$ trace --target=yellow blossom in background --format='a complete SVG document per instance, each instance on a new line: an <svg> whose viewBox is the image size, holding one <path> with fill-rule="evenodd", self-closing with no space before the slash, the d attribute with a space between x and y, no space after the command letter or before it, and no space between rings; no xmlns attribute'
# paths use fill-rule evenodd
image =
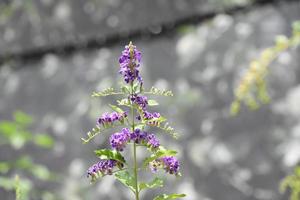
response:
<svg viewBox="0 0 300 200"><path fill-rule="evenodd" d="M262 51L259 57L251 62L245 74L244 74L234 92L235 99L231 105L231 114L235 115L239 113L241 104L245 104L249 108L253 110L259 108L260 105L268 103L270 100L267 90L266 81L265 79L268 73L269 67L272 62L283 52L290 48L295 47L300 45L300 21L293 22L293 33L291 37L287 38L286 36L282 35L276 37L275 45Z"/></svg>

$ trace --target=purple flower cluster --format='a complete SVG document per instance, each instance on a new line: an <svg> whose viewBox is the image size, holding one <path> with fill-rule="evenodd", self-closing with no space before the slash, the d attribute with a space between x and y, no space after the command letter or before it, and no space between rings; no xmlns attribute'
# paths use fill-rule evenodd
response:
<svg viewBox="0 0 300 200"><path fill-rule="evenodd" d="M114 112L110 113L112 114L106 113L102 114L102 115L98 120L98 122L99 124L104 126L108 124L111 125L112 125L113 122L118 121L122 123L123 123L125 117L126 119L127 115L127 112L120 113Z"/></svg>
<svg viewBox="0 0 300 200"><path fill-rule="evenodd" d="M142 144L146 145L151 148L155 149L159 147L160 145L159 141L154 134L152 134L142 131L139 129L135 129L135 131L134 132L130 132L128 128L123 128L121 132L114 133L110 138L110 143L113 149L114 149L118 151L123 151L127 143L131 141L136 143L137 144Z"/></svg>
<svg viewBox="0 0 300 200"><path fill-rule="evenodd" d="M179 166L180 168L179 161L173 156L164 156L166 157L162 157L155 160L150 163L150 168L153 172L157 172L158 168L163 168L167 173L172 174L178 175L179 173Z"/></svg>
<svg viewBox="0 0 300 200"><path fill-rule="evenodd" d="M149 120L157 118L160 118L161 114L160 116L160 113L155 112L153 113L147 112L149 111L144 111L143 116L143 117L145 120Z"/></svg>
<svg viewBox="0 0 300 200"><path fill-rule="evenodd" d="M144 144L151 148L155 149L159 147L160 145L159 141L154 134L152 134L142 131L139 129L135 129L135 130L131 135L131 140L135 142L137 144Z"/></svg>
<svg viewBox="0 0 300 200"><path fill-rule="evenodd" d="M111 135L110 139L110 143L113 149L116 149L118 151L123 151L123 150L128 142L130 141L130 132L128 128L123 128L121 132L118 132Z"/></svg>
<svg viewBox="0 0 300 200"><path fill-rule="evenodd" d="M130 83L137 79L138 81L142 83L142 79L140 75L139 74L139 68L141 60L141 53L130 41L129 45L125 46L125 49L123 50L121 55L119 59L120 68L119 73L124 76L124 80L126 83Z"/></svg>
<svg viewBox="0 0 300 200"><path fill-rule="evenodd" d="M116 165L117 166L121 168L123 167L122 163L118 162L119 161L108 159L110 160L105 159L103 160L101 160L95 164L90 167L87 171L87 176L88 178L91 177L93 178L100 173L102 175L111 175L113 173L113 169Z"/></svg>
<svg viewBox="0 0 300 200"><path fill-rule="evenodd" d="M147 137L147 145L151 147L152 148L158 148L160 145L159 141L154 134L148 134Z"/></svg>
<svg viewBox="0 0 300 200"><path fill-rule="evenodd" d="M142 115L144 120L153 120L153 123L154 123L156 119L160 118L161 114L160 116L160 113L157 112L151 113L145 110L143 113L143 115ZM139 120L140 120L142 119L140 115L139 115L135 118ZM152 124L152 122L148 124L152 125L150 124Z"/></svg>
<svg viewBox="0 0 300 200"><path fill-rule="evenodd" d="M162 158L161 157L165 171L171 174L178 174L179 170L179 161L173 156L167 156Z"/></svg>
<svg viewBox="0 0 300 200"><path fill-rule="evenodd" d="M131 100L133 102L139 105L141 109L145 110L147 105L148 105L148 100L146 96L139 95L135 94L136 95L132 95Z"/></svg>

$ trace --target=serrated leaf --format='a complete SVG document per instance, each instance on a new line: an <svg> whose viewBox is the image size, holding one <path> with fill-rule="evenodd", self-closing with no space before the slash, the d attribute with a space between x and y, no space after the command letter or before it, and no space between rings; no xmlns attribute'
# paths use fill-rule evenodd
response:
<svg viewBox="0 0 300 200"><path fill-rule="evenodd" d="M139 191L142 191L144 189L150 189L159 187L163 187L163 179L156 177L156 178L151 181L152 182L146 183L143 182L139 184Z"/></svg>
<svg viewBox="0 0 300 200"><path fill-rule="evenodd" d="M157 121L157 119L153 120L149 120L147 121L147 125L154 127L156 127L164 131L168 134L172 136L174 139L178 139L179 135L175 130L174 128L170 126L168 122L166 122L165 123L166 119L167 118L161 117L160 116L158 124L153 122ZM164 124L161 122L165 122Z"/></svg>
<svg viewBox="0 0 300 200"><path fill-rule="evenodd" d="M128 99L126 97L125 99L119 100L117 100L118 105L128 106L132 106L131 105Z"/></svg>
<svg viewBox="0 0 300 200"><path fill-rule="evenodd" d="M163 194L158 196L153 199L154 200L168 200L173 199L182 198L186 196L185 194L177 194L173 193L175 194Z"/></svg>
<svg viewBox="0 0 300 200"><path fill-rule="evenodd" d="M152 87L149 92L145 92L145 94L161 95L164 96L173 96L173 95L172 91L168 90L162 90L155 87Z"/></svg>
<svg viewBox="0 0 300 200"><path fill-rule="evenodd" d="M137 124L136 126L135 124L135 129L138 129L143 130L145 126L145 124Z"/></svg>
<svg viewBox="0 0 300 200"><path fill-rule="evenodd" d="M173 150L168 150L161 146L160 146L158 151L148 157L144 160L143 165L145 167L151 162L154 160L155 160L161 157L168 156L175 156L177 153L177 151Z"/></svg>
<svg viewBox="0 0 300 200"><path fill-rule="evenodd" d="M121 87L121 91L126 94L127 92L127 94L131 94L131 87L128 85L122 85Z"/></svg>
<svg viewBox="0 0 300 200"><path fill-rule="evenodd" d="M97 125L97 126L87 133L87 138L81 138L81 139L85 144L92 140L95 137L103 131L108 129L111 128L118 126L124 125L124 122L119 121L121 122L117 124L106 125L105 127L101 128L101 127Z"/></svg>
<svg viewBox="0 0 300 200"><path fill-rule="evenodd" d="M148 101L148 105L151 106L155 106L160 104L155 100L151 99L149 100Z"/></svg>
<svg viewBox="0 0 300 200"><path fill-rule="evenodd" d="M101 132L101 130L100 126L96 126L96 127L92 129L92 130L87 133L88 138L87 139L83 138L80 139L85 143L87 143L91 140L97 135Z"/></svg>
<svg viewBox="0 0 300 200"><path fill-rule="evenodd" d="M116 179L120 181L123 184L134 192L135 190L135 180L133 176L127 171L118 171L120 172L116 172L115 175Z"/></svg>
<svg viewBox="0 0 300 200"><path fill-rule="evenodd" d="M115 111L119 113L123 113L124 112L120 107L113 105L109 104L110 107Z"/></svg>
<svg viewBox="0 0 300 200"><path fill-rule="evenodd" d="M161 116L159 118L155 118L150 120L147 120L147 122L156 122L160 123L166 121L167 119L165 117Z"/></svg>
<svg viewBox="0 0 300 200"><path fill-rule="evenodd" d="M114 150L106 149L99 149L101 150L96 150L94 151L97 156L101 159L111 159L116 160L122 163L126 163L125 159L124 158L121 154L120 152Z"/></svg>
<svg viewBox="0 0 300 200"><path fill-rule="evenodd" d="M120 95L125 93L121 92L115 92L114 88L107 88L102 91L100 92L94 92L92 93L92 97L101 97L113 95Z"/></svg>

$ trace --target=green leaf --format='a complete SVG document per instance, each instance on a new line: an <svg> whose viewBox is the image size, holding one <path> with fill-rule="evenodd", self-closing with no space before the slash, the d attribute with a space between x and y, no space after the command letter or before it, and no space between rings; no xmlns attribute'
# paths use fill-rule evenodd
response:
<svg viewBox="0 0 300 200"><path fill-rule="evenodd" d="M144 189L151 189L149 188L153 189L151 188L163 187L163 180L160 178L157 177L154 179L149 183L145 183L143 182L139 184L139 191L142 191Z"/></svg>
<svg viewBox="0 0 300 200"><path fill-rule="evenodd" d="M121 120L120 123L116 124L107 125L102 128L99 126L98 125L89 132L87 134L87 138L81 138L81 139L83 142L85 144L92 140L95 137L103 131L107 129L112 128L118 126L120 126L124 124L124 120L123 123Z"/></svg>
<svg viewBox="0 0 300 200"><path fill-rule="evenodd" d="M92 93L92 97L101 97L113 95L120 95L124 93L122 92L116 92L115 93L114 88L106 88L106 89L100 92L94 92Z"/></svg>
<svg viewBox="0 0 300 200"><path fill-rule="evenodd" d="M134 192L135 190L135 180L133 176L127 171L118 171L120 172L116 172L115 175L116 179L120 181L120 182L126 186Z"/></svg>
<svg viewBox="0 0 300 200"><path fill-rule="evenodd" d="M109 104L110 107L115 111L119 113L123 113L124 112L120 107L113 105Z"/></svg>
<svg viewBox="0 0 300 200"><path fill-rule="evenodd" d="M7 138L11 137L9 136L15 133L16 132L17 132L18 127L16 123L8 121L1 121L0 124L0 134Z"/></svg>
<svg viewBox="0 0 300 200"><path fill-rule="evenodd" d="M153 200L167 200L181 198L187 196L184 194L167 194L169 195L165 194L161 194L163 195L160 195L154 198Z"/></svg>
<svg viewBox="0 0 300 200"><path fill-rule="evenodd" d="M53 147L54 142L53 138L46 134L38 134L34 136L34 143L39 146L45 148L49 148Z"/></svg>
<svg viewBox="0 0 300 200"><path fill-rule="evenodd" d="M295 168L294 172L295 173L286 177L281 181L280 188L279 188L281 193L284 193L288 188L290 192L290 200L299 200L300 196L300 173L299 168L300 168L299 166Z"/></svg>
<svg viewBox="0 0 300 200"><path fill-rule="evenodd" d="M300 179L300 166L297 166L294 170L295 175L299 177ZM300 183L300 180L299 181Z"/></svg>
<svg viewBox="0 0 300 200"><path fill-rule="evenodd" d="M164 131L168 134L172 136L174 139L178 139L179 135L175 130L174 128L170 126L168 122L166 122L163 124L160 123L163 122L167 119L163 117L161 117L157 120L159 120L159 123L155 123L149 124L149 122L151 123L153 121L158 121L156 120L149 120L147 121L147 125L156 127Z"/></svg>
<svg viewBox="0 0 300 200"><path fill-rule="evenodd" d="M151 121L155 121L160 123L166 121L167 119L165 117L161 116L158 118L156 118L152 120L150 120L147 122Z"/></svg>
<svg viewBox="0 0 300 200"><path fill-rule="evenodd" d="M138 129L143 130L145 126L146 125L142 123L140 124L135 125L135 129Z"/></svg>
<svg viewBox="0 0 300 200"><path fill-rule="evenodd" d="M155 106L160 104L155 100L150 99L149 101L148 99L148 105L151 106Z"/></svg>
<svg viewBox="0 0 300 200"><path fill-rule="evenodd" d="M159 157L170 156L175 156L177 153L177 151L173 150L168 150L161 146L159 147L160 149L149 157L148 157L144 160L143 165L145 167L151 162L156 159L161 158Z"/></svg>
<svg viewBox="0 0 300 200"><path fill-rule="evenodd" d="M96 126L96 127L91 130L91 131L87 133L88 138L87 139L83 138L80 139L85 143L87 143L91 140L97 135L101 132L101 130L100 126Z"/></svg>
<svg viewBox="0 0 300 200"><path fill-rule="evenodd" d="M94 151L97 156L101 159L111 159L116 160L122 163L126 163L125 159L124 158L121 154L120 152L114 150L106 149L99 149L101 150L96 150Z"/></svg>
<svg viewBox="0 0 300 200"><path fill-rule="evenodd" d="M28 200L28 193L31 189L32 188L32 184L30 181L30 180L23 179L19 179L18 182L17 182L15 178L0 177L0 188L2 188L8 191L17 190L15 189L21 190L22 198L22 200ZM21 200L20 198L16 198L16 200Z"/></svg>
<svg viewBox="0 0 300 200"><path fill-rule="evenodd" d="M22 126L27 126L31 124L32 124L33 120L32 117L23 112L19 111L16 111L13 115L15 121L19 124L24 125Z"/></svg>
<svg viewBox="0 0 300 200"><path fill-rule="evenodd" d="M49 180L51 174L50 173L48 169L49 168L44 167L46 166L38 165L34 165L30 170L33 175L37 178L44 181Z"/></svg>
<svg viewBox="0 0 300 200"><path fill-rule="evenodd" d="M127 106L131 106L131 105L128 99L126 98L125 98L121 100L117 100L118 105Z"/></svg>
<svg viewBox="0 0 300 200"><path fill-rule="evenodd" d="M4 173L4 174L8 172L10 168L10 166L8 162L0 162L0 173Z"/></svg>
<svg viewBox="0 0 300 200"><path fill-rule="evenodd" d="M137 93L139 88L140 84L139 82L135 82L133 86L133 92L136 93Z"/></svg>
<svg viewBox="0 0 300 200"><path fill-rule="evenodd" d="M15 164L17 168L22 169L28 169L32 168L34 164L33 163L32 159L28 156L23 156L17 160Z"/></svg>
<svg viewBox="0 0 300 200"><path fill-rule="evenodd" d="M162 90L155 87L152 87L149 92L145 92L145 94L161 95L164 96L173 96L173 95L172 91L168 90Z"/></svg>
<svg viewBox="0 0 300 200"><path fill-rule="evenodd" d="M126 94L127 92L127 94L131 94L131 87L128 85L122 85L121 87L121 91Z"/></svg>
<svg viewBox="0 0 300 200"><path fill-rule="evenodd" d="M0 187L5 189L6 190L13 190L15 186L15 181L13 179L4 177L0 177Z"/></svg>
<svg viewBox="0 0 300 200"><path fill-rule="evenodd" d="M21 148L25 145L26 141L26 138L20 134L14 134L13 137L10 138L10 142L12 146L16 149L20 149Z"/></svg>

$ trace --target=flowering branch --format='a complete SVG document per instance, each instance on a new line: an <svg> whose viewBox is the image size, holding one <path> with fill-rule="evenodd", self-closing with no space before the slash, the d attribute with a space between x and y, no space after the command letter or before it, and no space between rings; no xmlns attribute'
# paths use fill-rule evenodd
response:
<svg viewBox="0 0 300 200"><path fill-rule="evenodd" d="M181 175L179 171L180 166L178 161L174 156L178 153L173 150L169 150L161 146L156 134L144 131L148 127L156 127L169 133L175 135L174 129L166 123L162 125L167 119L157 112L149 112L147 109L148 106L155 106L159 105L157 101L148 98L142 94L148 94L168 96L174 96L171 91L162 90L152 87L149 92L144 92L142 76L141 78L139 71L141 57L141 53L131 42L126 47L119 59L120 67L119 73L123 76L125 84L121 86L121 92L115 92L113 88L109 88L97 93L93 93L93 97L100 97L112 95L125 95L125 98L117 101L118 106L109 104L114 112L110 113L105 113L99 118L97 127L88 133L88 139L82 139L86 144L103 130L111 128L120 125L126 126L121 131L111 134L109 141L112 149L102 149L94 151L100 160L89 168L86 175L91 178L92 182L107 175L115 174L115 178L131 190L134 194L136 200L140 200L140 192L146 189L151 189L163 186L163 180L157 177L148 183L139 181L139 171L150 168L153 173L157 172L159 169L163 169L166 173L177 176ZM151 154L144 159L143 167L139 168L137 160L137 147L146 147ZM132 144L132 158L133 162L131 164L127 163L125 157L121 154L128 144ZM168 195L164 194L154 198L157 200L183 198L185 194L172 194ZM124 107L129 111L124 111L119 106ZM128 112L131 112L129 117Z"/></svg>
<svg viewBox="0 0 300 200"><path fill-rule="evenodd" d="M293 35L289 38L283 35L277 36L275 46L265 49L261 54L259 58L251 62L249 67L245 74L241 79L239 84L235 90L235 99L231 106L231 114L236 115L240 110L241 103L245 104L251 109L258 109L260 103L268 103L270 100L268 93L265 79L268 73L268 68L275 59L283 52L290 48L292 48L300 45L300 21L298 21L293 23Z"/></svg>

